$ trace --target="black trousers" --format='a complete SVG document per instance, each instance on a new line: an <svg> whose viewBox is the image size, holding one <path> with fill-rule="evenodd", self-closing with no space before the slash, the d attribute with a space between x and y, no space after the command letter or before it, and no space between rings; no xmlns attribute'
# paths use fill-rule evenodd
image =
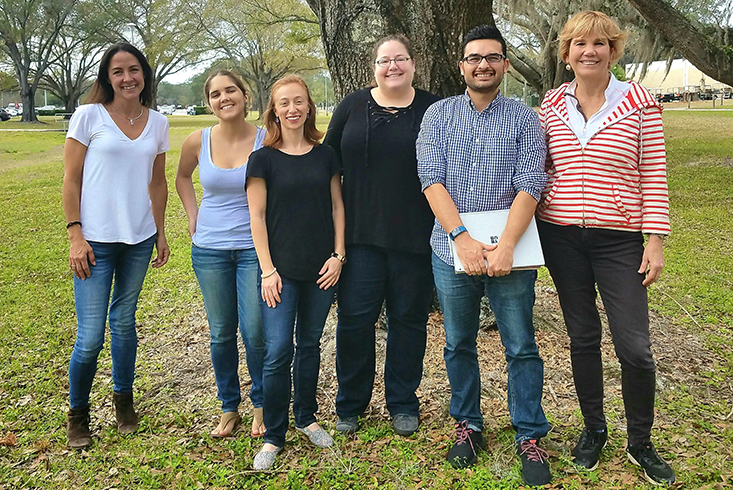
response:
<svg viewBox="0 0 733 490"><path fill-rule="evenodd" d="M415 393L421 381L427 334L426 327L434 283L430 255L404 252L373 246L347 245L348 262L344 266L339 283L338 300L338 323L336 333L336 367L339 387L336 402L336 412L339 417L360 416L369 405L375 378L375 327L385 298L388 327L385 364L385 397L388 410L393 417L399 414L419 416L419 400Z"/></svg>
<svg viewBox="0 0 733 490"><path fill-rule="evenodd" d="M537 221L546 264L556 286L566 326L571 342L571 359L576 390L586 427L590 429L604 429L606 424L603 408L603 372L600 348L602 331L600 318L596 303L596 284L606 311L615 351L622 368L622 390L627 420L628 439L631 444L640 444L649 440L654 417L655 381L655 365L650 348L647 292L642 283L644 275L638 273L643 253L643 237L641 233L572 226L560 226Z"/></svg>

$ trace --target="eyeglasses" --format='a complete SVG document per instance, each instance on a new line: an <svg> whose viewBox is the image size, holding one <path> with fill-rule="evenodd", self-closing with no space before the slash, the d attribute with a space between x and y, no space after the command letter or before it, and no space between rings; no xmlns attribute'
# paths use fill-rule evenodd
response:
<svg viewBox="0 0 733 490"><path fill-rule="evenodd" d="M375 64L381 68L388 67L392 61L399 66L403 66L407 61L411 60L411 57L402 56L398 56L390 59L386 58L381 58L375 61Z"/></svg>
<svg viewBox="0 0 733 490"><path fill-rule="evenodd" d="M477 54L471 54L463 58L462 61L463 61L470 65L479 65L484 58L489 64L494 63L498 63L502 61L507 57L500 53L491 53L484 56Z"/></svg>

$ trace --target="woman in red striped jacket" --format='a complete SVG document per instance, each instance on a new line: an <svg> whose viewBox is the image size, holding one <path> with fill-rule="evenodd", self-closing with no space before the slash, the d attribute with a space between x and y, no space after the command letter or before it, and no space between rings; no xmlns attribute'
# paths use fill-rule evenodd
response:
<svg viewBox="0 0 733 490"><path fill-rule="evenodd" d="M622 389L627 419L628 437L627 453L630 460L643 468L648 479L657 484L675 482L674 472L659 456L650 440L654 414L655 382L655 363L650 350L647 287L658 279L664 264L662 239L670 233L666 170L666 157L660 106L648 91L635 82L619 82L608 69L622 56L626 36L614 21L601 12L584 11L571 18L560 33L560 56L575 73L575 80L547 93L542 103L540 116L548 143L547 182L537 213L541 238L547 266L555 282L571 344L571 358L575 383L585 427L573 452L575 464L594 470L607 439L607 428L603 410L603 372L600 348L602 328L596 301L596 285L603 301L616 352L622 367Z"/></svg>

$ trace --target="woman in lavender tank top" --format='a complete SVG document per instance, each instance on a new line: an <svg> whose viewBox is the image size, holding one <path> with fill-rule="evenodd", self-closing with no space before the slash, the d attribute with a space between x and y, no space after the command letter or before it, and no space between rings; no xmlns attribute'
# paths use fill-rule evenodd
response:
<svg viewBox="0 0 733 490"><path fill-rule="evenodd" d="M265 130L246 122L248 95L241 78L231 71L221 70L208 77L204 87L204 95L208 105L219 120L218 125L193 132L183 144L176 182L176 187L188 218L189 233L192 238L192 263L203 294L211 335L211 354L222 412L218 425L210 435L214 437L230 437L240 420L238 409L241 400L238 366L237 327L243 339L251 382L250 397L254 408L251 432L252 437L261 437L265 431L262 415L263 394L262 385L264 346L257 285L259 266L251 235L249 209L244 187L249 154L262 146ZM199 208L191 176L198 165L203 195Z"/></svg>

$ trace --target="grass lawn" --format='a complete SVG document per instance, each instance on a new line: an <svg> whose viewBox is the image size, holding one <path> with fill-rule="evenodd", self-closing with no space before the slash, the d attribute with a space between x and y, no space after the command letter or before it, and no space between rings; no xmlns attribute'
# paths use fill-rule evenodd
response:
<svg viewBox="0 0 733 490"><path fill-rule="evenodd" d="M171 259L163 269L149 271L138 309L139 346L135 397L142 416L140 433L122 438L113 427L111 368L108 344L101 353L91 401L94 445L81 453L66 449L65 423L68 400L67 369L76 329L71 276L67 266L68 247L61 204L64 134L60 132L0 132L0 393L0 490L23 488L422 488L513 489L521 487L504 395L504 364L496 334L481 332L482 408L486 417L489 449L472 469L457 471L444 462L452 428L447 412L448 387L442 357L442 327L439 314L431 316L424 380L420 390L423 413L422 428L410 439L393 435L378 386L363 428L355 437L335 436L336 450L316 451L291 429L285 450L272 472L256 473L249 469L262 441L249 438L249 401L242 402L243 428L234 439L214 440L207 434L214 427L219 408L208 351L208 334L201 295L190 264L190 245L184 212L174 189L174 178L182 142L192 130L215 123L213 116L169 117L171 125L167 172L170 193L166 220ZM673 234L665 244L667 265L659 282L650 289L654 349L659 365L656 442L687 488L726 488L733 479L733 243L733 112L669 111L664 114L668 146L669 177ZM597 471L577 473L567 459L582 425L569 374L569 353L550 277L541 272L538 284L538 341L545 363L546 383L544 405L553 428L544 446L550 451L555 488L647 488L639 471L624 461L625 421L618 388L619 368L606 341L607 401L611 438ZM328 430L334 429L333 317L322 344L323 360L319 398L321 419ZM246 368L241 361L242 387L248 389ZM329 120L319 117L318 126L325 129Z"/></svg>

